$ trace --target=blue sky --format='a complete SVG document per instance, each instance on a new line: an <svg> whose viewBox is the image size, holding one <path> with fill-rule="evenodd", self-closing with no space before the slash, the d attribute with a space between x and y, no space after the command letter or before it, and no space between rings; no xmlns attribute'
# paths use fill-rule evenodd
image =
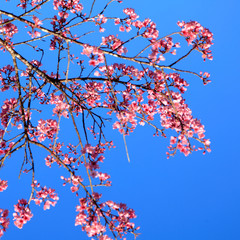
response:
<svg viewBox="0 0 240 240"><path fill-rule="evenodd" d="M239 73L239 59L240 49L238 45L240 36L239 29L239 18L240 2L236 0L224 1L220 0L196 1L184 0L180 1L174 0L165 1L151 0L145 1L141 0L135 1L126 1L118 8L130 7L134 8L141 18L150 18L156 22L161 35L178 30L177 21L182 20L186 21L193 20L200 22L203 26L208 28L214 33L213 60L203 63L200 55L182 63L181 67L198 71L202 70L211 73L212 84L203 86L198 79L191 76L185 79L191 84L186 94L187 102L193 111L193 115L200 119L205 126L207 136L212 142L210 154L203 155L197 152L187 157L178 154L173 158L167 159L165 154L168 141L162 138L153 137L153 130L149 127L137 127L136 131L126 139L131 160L130 165L127 160L122 137L115 131L110 133L117 147L106 154L106 162L102 168L111 173L113 186L104 192L106 199L111 199L117 202L124 202L136 211L137 217L135 224L141 226L139 240L233 240L240 239L240 156L239 152L240 136L239 92L240 88ZM81 233L81 227L74 227L75 209L78 200L73 197L69 189L61 187L61 182L56 178L61 175L61 170L57 168L54 173L46 168L42 168L40 179L48 186L55 187L59 194L60 199L55 208L45 211L37 207L32 208L34 215L33 219L20 230L11 225L3 240L26 239L45 240L88 239L85 233ZM30 177L23 177L17 182L19 167L18 155L12 159L8 160L8 165L0 173L0 178L5 179L10 178L9 182L15 186L0 194L0 208L7 208L15 203L19 197L27 197L29 189L26 185ZM126 239L134 239L131 235ZM4 64L0 58L0 65Z"/></svg>

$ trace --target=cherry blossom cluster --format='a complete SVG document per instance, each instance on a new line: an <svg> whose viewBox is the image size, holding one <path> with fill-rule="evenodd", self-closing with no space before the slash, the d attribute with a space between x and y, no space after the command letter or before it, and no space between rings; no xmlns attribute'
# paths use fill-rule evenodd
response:
<svg viewBox="0 0 240 240"><path fill-rule="evenodd" d="M8 124L9 119L15 115L15 108L17 107L17 103L18 103L17 99L13 98L9 98L11 99L6 99L3 104L1 108L0 116L1 120L1 123L4 128L6 128Z"/></svg>
<svg viewBox="0 0 240 240"><path fill-rule="evenodd" d="M118 204L112 201L107 201L100 204L100 199L102 195L94 192L92 198L88 197L83 198L79 199L80 206L79 204L76 208L76 211L79 212L76 217L75 225L81 225L83 230L86 231L89 237L97 236L102 235L102 238L98 239L112 239L107 236L106 232L106 228L102 222L108 223L108 226L113 235L122 238L125 234L129 232L134 233L139 227L135 228L135 224L130 221L136 217L134 210L127 207L126 204L121 204L123 203Z"/></svg>
<svg viewBox="0 0 240 240"><path fill-rule="evenodd" d="M82 154L88 154L89 156L89 162L85 164L86 168L92 171L100 168L99 166L99 162L103 162L104 158L104 156L99 154L103 154L105 150L104 145L107 145L107 143L105 144L103 144L95 146L91 146L90 144L86 144L85 146L81 151Z"/></svg>
<svg viewBox="0 0 240 240"><path fill-rule="evenodd" d="M213 34L197 22L177 22L181 30L162 37L156 25L150 18L141 20L133 8L125 8L118 16L112 16L108 8L115 1L109 0L101 10L97 8L94 1L84 9L80 0L55 0L51 1L33 0L18 0L18 11L1 11L0 30L0 44L1 54L8 53L12 58L13 66L7 63L0 68L0 91L7 96L0 109L1 126L0 133L0 169L8 162L8 157L23 149L24 155L21 173L33 173L32 188L29 200L21 199L14 207L14 223L19 229L33 217L29 204L43 205L44 210L56 205L59 199L54 189L41 186L34 178L37 175L34 150L36 146L47 151L44 157L46 166L57 165L68 174L61 177L64 187L68 182L71 192L79 198L75 226L80 225L90 238L101 240L123 239L129 232L136 237L138 228L133 222L136 217L134 210L122 203L118 204L110 200L103 200L102 195L96 187L111 187L110 174L102 170L100 163L104 162L106 150L115 147L104 127L112 120L111 126L125 136L133 132L137 126L148 124L154 128L154 135L166 137L168 129L171 133L167 156L172 156L179 152L187 156L191 153L198 150L210 152L210 140L205 137L205 128L198 118L194 117L184 97L190 82L187 74L200 78L204 85L210 82L210 74L206 72L197 73L190 70L182 70L175 66L195 51L199 51L204 59L212 59L210 47L213 43ZM9 225L8 211L0 208L0 238ZM184 55L178 56L177 50L180 46L180 38L176 39L176 35L186 39L190 48ZM64 139L61 129L66 127L68 131L74 131L75 135ZM8 181L0 179L0 193L7 189ZM46 66L45 62L49 60L49 46L55 62ZM52 8L53 15L43 15L46 7ZM31 56L22 50L31 46ZM162 64L170 54L169 63ZM112 30L110 34L104 34L105 29ZM186 73L186 78L181 76L181 72ZM25 28L20 28L24 24Z"/></svg>
<svg viewBox="0 0 240 240"><path fill-rule="evenodd" d="M136 14L134 9L130 8L127 8L122 11L127 15L127 16L128 17L120 20L120 18L116 18L115 21L115 25L117 25L121 23L121 27L120 25L119 30L121 32L127 31L125 32L130 32L132 29L131 24L132 26L133 22L135 22L136 19L140 17Z"/></svg>
<svg viewBox="0 0 240 240"><path fill-rule="evenodd" d="M8 185L8 181L6 180L1 180L0 178L0 192L2 192L7 189Z"/></svg>
<svg viewBox="0 0 240 240"><path fill-rule="evenodd" d="M8 217L9 212L10 211L6 210L0 208L0 238L1 238L8 227L10 222L9 218Z"/></svg>
<svg viewBox="0 0 240 240"><path fill-rule="evenodd" d="M36 203L34 204L39 205L43 202L44 204L43 209L45 210L50 209L50 206L55 206L59 198L55 192L55 190L51 188L47 188L46 186L42 187L35 179L31 186L33 189L34 187L35 194L33 198L31 199ZM41 188L40 189L40 190L37 189Z"/></svg>
<svg viewBox="0 0 240 240"><path fill-rule="evenodd" d="M14 72L14 68L10 65L7 65L0 69L0 78L1 84L0 91L3 92L10 89L10 85L15 92L16 90L16 77L13 75L11 74Z"/></svg>
<svg viewBox="0 0 240 240"><path fill-rule="evenodd" d="M88 197L84 198L79 199L80 205L77 205L76 210L78 212L79 212L76 217L75 224L75 226L80 225L81 225L83 230L87 232L88 236L90 237L102 234L106 232L106 228L101 223L97 221L97 216L96 207L95 202L96 204L96 200L94 198L93 200ZM89 213L89 218L88 216Z"/></svg>
<svg viewBox="0 0 240 240"><path fill-rule="evenodd" d="M62 176L61 177L62 180L64 181L63 186L64 186L68 183L72 183L72 186L70 188L73 193L78 191L80 187L80 185L83 181L83 178L80 176L72 175L71 177L67 178L66 178ZM78 196L78 193L75 194Z"/></svg>
<svg viewBox="0 0 240 240"><path fill-rule="evenodd" d="M207 72L203 72L205 73L201 72L200 73L201 79L203 80L203 84L205 85L211 82L210 78L209 80L210 74Z"/></svg>
<svg viewBox="0 0 240 240"><path fill-rule="evenodd" d="M88 105L92 107L99 106L101 105L101 102L98 101L101 100L101 95L99 94L103 89L104 85L102 83L94 81L88 83L86 83L84 87L84 89L87 91L82 94L84 95L82 95L88 104Z"/></svg>
<svg viewBox="0 0 240 240"><path fill-rule="evenodd" d="M43 24L42 22L38 17L34 16L33 17L34 24L28 25L31 27L31 31L26 32L33 38L36 38L41 36L41 33L35 30L35 28Z"/></svg>
<svg viewBox="0 0 240 240"><path fill-rule="evenodd" d="M96 26L99 26L99 32L104 32L105 30L106 29L101 26L107 22L107 18L102 14L99 14L97 17L92 19L95 23Z"/></svg>
<svg viewBox="0 0 240 240"><path fill-rule="evenodd" d="M57 145L53 145L49 144L49 148L54 151L55 154L59 156L64 156L64 158L63 162L68 164L69 163L69 159L70 159L67 154L64 155L63 151L61 149L63 146L63 144L59 143L55 144ZM57 159L51 155L49 155L45 158L45 162L46 166L51 167L51 165L55 162L56 162L61 166L59 162L55 160Z"/></svg>
<svg viewBox="0 0 240 240"><path fill-rule="evenodd" d="M14 142L10 142L7 146L7 144L3 139L0 144L0 155L4 155L9 153L14 144ZM0 131L0 135L3 135L3 131ZM2 130L1 128L0 130Z"/></svg>
<svg viewBox="0 0 240 240"><path fill-rule="evenodd" d="M68 10L70 10L71 13L81 12L83 10L83 6L80 2L79 0L54 0L53 2L54 10L58 10L61 9L61 11L59 11L59 15L63 15ZM69 14L65 15L65 18L69 16L67 15Z"/></svg>
<svg viewBox="0 0 240 240"><path fill-rule="evenodd" d="M102 50L99 49L99 48L91 46L87 44L86 44L82 47L84 47L82 53L80 54L84 55L88 55L86 56L90 57L89 64L90 66L94 66L94 67L98 65L99 63L103 63L104 62L104 58Z"/></svg>
<svg viewBox="0 0 240 240"><path fill-rule="evenodd" d="M10 22L9 21L8 23L9 19L1 19L0 22L1 25L0 30L0 34L2 35L7 39L5 40L10 40L13 36L14 34L18 33L18 29L16 25L15 25Z"/></svg>
<svg viewBox="0 0 240 240"><path fill-rule="evenodd" d="M126 8L122 11L127 15L128 15L131 20L135 20L140 17L136 14L134 9L130 8Z"/></svg>
<svg viewBox="0 0 240 240"><path fill-rule="evenodd" d="M68 115L68 113L67 109L68 111L69 105L63 100L65 100L63 95L64 94L56 95L53 93L52 92L49 103L52 104L56 105L53 110L52 112L58 116L60 115L65 117L66 118L70 117Z"/></svg>
<svg viewBox="0 0 240 240"><path fill-rule="evenodd" d="M139 17L135 12L135 10L131 8L127 8L122 11L129 17L123 19L117 18L114 20L115 25L121 24L120 28L119 26L119 31L122 32L127 31L125 32L129 32L132 30L132 26L134 26L138 31L138 33L140 29L145 28L144 32L142 34L143 37L148 39L153 42L156 41L156 40L159 35L159 31L158 31L155 23L148 18L143 21L137 20Z"/></svg>
<svg viewBox="0 0 240 240"><path fill-rule="evenodd" d="M28 4L31 4L32 8L33 7L40 5L38 4L41 3L42 0L31 0L30 2L27 0L20 0L20 4L17 5L17 7L22 7L20 8L26 9Z"/></svg>
<svg viewBox="0 0 240 240"><path fill-rule="evenodd" d="M127 48L123 46L123 42L119 39L113 35L110 35L106 37L102 37L102 45L105 45L112 50L117 52L120 56L121 55L124 53L126 54L127 52Z"/></svg>
<svg viewBox="0 0 240 240"><path fill-rule="evenodd" d="M209 49L213 43L213 34L208 30L210 29L205 28L199 23L195 21L191 21L186 23L184 21L180 22L179 20L178 25L178 26L182 28L182 32L181 30L182 35L186 38L187 42L192 45L196 45L197 49L202 52L202 56L204 59L208 58L206 59L212 60L213 58L210 50Z"/></svg>
<svg viewBox="0 0 240 240"><path fill-rule="evenodd" d="M65 143L59 143L59 142L55 144L49 144L49 149L54 152L55 156L51 155L49 155L45 158L45 162L46 166L51 167L54 162L56 162L59 166L59 167L63 166L60 164L62 163L70 167L73 169L77 170L77 167L81 164L83 163L78 156L78 158L75 156L79 154L76 151L76 147L71 144L66 148L70 149L68 153L65 152L63 148L64 144ZM58 157L56 160L56 156Z"/></svg>
<svg viewBox="0 0 240 240"><path fill-rule="evenodd" d="M194 149L191 145L189 138L197 136L204 145L206 150L210 152L208 140L204 138L204 127L199 120L193 118L192 113L182 96L182 95L186 90L189 84L176 73L165 74L161 71L157 70L153 71L146 69L141 73L146 75L152 79L154 83L150 89L151 84L147 90L148 96L148 104L144 103L144 93L147 91L143 89L138 89L133 85L129 83L125 91L117 92L115 90L115 97L119 102L118 112L116 115L118 119L113 125L113 129L118 129L122 133L127 132L122 129L126 128L131 131L134 130L137 125L136 117L141 114L141 118L149 121L153 121L156 114L160 114L161 118L161 125L166 129L172 129L179 133L179 140L175 148L172 140L171 142L170 151L175 152L176 148L187 156L193 151L203 149L201 148ZM108 108L110 104L115 105L114 98L111 97L111 91L108 91ZM126 73L126 66L115 64L115 69L122 70L121 74ZM169 86L175 87L180 92L168 91L166 88L166 82L169 82ZM109 66L108 73L112 76L113 72ZM138 124L144 125L144 121L142 119ZM121 95L122 100L121 102L117 94ZM134 89L135 94L131 94ZM120 106L124 107L120 110ZM133 97L135 95L136 101ZM133 76L134 70L132 74ZM115 78L119 78L119 76Z"/></svg>
<svg viewBox="0 0 240 240"><path fill-rule="evenodd" d="M52 119L44 120L43 121L42 119L38 121L38 125L34 134L37 138L38 136L38 140L42 142L43 141L47 138L53 141L54 137L58 130L58 125L57 121Z"/></svg>
<svg viewBox="0 0 240 240"><path fill-rule="evenodd" d="M109 174L96 171L92 171L91 174L92 177L97 178L100 180L100 185L111 186L111 181L105 181L109 179L110 179L110 175Z"/></svg>
<svg viewBox="0 0 240 240"><path fill-rule="evenodd" d="M164 61L165 59L164 54L169 52L174 55L176 55L176 49L174 49L172 50L173 47L178 48L180 47L180 44L178 43L174 44L172 39L171 37L167 37L164 39L159 40L161 41L153 41L151 50L151 54L148 56L151 61L155 63L159 63L160 61Z"/></svg>
<svg viewBox="0 0 240 240"><path fill-rule="evenodd" d="M187 83L187 81L180 77L180 74L176 73L171 73L165 76L165 77L168 81L168 79L172 79L173 81L173 86L179 90L181 94L182 92L182 94L188 89L186 88L190 85Z"/></svg>
<svg viewBox="0 0 240 240"><path fill-rule="evenodd" d="M14 221L15 226L21 229L22 229L23 225L27 223L33 216L30 209L29 208L28 202L24 199L18 200L18 202L15 206L14 204L14 210L15 212L13 213Z"/></svg>

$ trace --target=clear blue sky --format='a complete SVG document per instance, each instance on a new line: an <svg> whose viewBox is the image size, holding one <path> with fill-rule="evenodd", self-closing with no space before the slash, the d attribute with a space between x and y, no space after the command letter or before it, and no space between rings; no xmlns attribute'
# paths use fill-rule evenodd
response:
<svg viewBox="0 0 240 240"><path fill-rule="evenodd" d="M117 132L111 133L118 148L107 153L107 159L104 167L112 176L113 186L105 194L106 199L124 202L130 207L135 209L137 215L136 224L141 226L139 240L235 240L240 239L240 141L240 115L239 98L240 94L239 63L240 48L239 43L240 36L239 27L240 20L239 16L240 4L239 0L201 0L197 1L187 0L172 0L166 1L154 0L142 1L144 0L130 1L125 0L125 4L118 7L133 7L143 20L146 16L156 22L161 35L178 30L176 23L180 20L188 21L195 20L211 30L214 35L214 45L212 49L214 60L202 63L201 56L190 62L186 59L182 66L198 71L202 70L210 72L212 83L204 87L199 80L190 76L188 80L190 86L187 94L187 100L195 116L201 119L207 130L206 134L212 141L212 152L208 154L194 153L186 158L179 154L167 160L165 153L168 142L162 138L153 137L153 129L139 127L127 140L131 163L127 161L122 138ZM55 179L60 173L52 173L50 169L43 168L41 180L50 179L43 184L57 188L60 198L55 208L45 211L37 207L32 208L34 215L33 219L20 230L11 225L3 240L25 239L46 240L88 239L85 233L81 233L81 227L74 227L75 209L77 201L72 195L67 187L61 188L61 181ZM0 208L8 208L10 204L15 204L19 196L27 197L25 185L30 179L24 176L17 184L13 178L10 183L15 184L16 188L9 189L0 195ZM16 166L17 156L15 156L8 166L0 172L0 178L6 179L10 176L17 175L19 170L13 167ZM130 235L127 239L134 239ZM4 60L0 59L1 66Z"/></svg>

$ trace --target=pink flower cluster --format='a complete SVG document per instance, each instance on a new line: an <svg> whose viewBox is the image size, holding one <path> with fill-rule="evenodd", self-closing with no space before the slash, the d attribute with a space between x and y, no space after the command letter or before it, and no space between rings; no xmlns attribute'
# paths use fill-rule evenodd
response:
<svg viewBox="0 0 240 240"><path fill-rule="evenodd" d="M36 31L44 24L46 37L50 35L49 41L51 50L58 49L58 56L57 69L50 69L51 75L41 66L45 57L43 49L38 48L39 44L34 44L33 51L42 51L42 59L38 55L38 60L28 61L23 50L21 59L17 54L18 61L26 65L25 70L19 70L21 81L16 81L16 74L14 68L8 65L0 69L1 92L11 89L15 91L18 86L22 94L16 93L18 97L5 100L2 105L0 115L2 127L0 131L0 155L8 154L25 146L28 139L27 151L31 151L31 145L35 144L49 150L49 154L45 159L47 166L51 167L52 163L56 162L58 166L66 168L71 177L61 177L65 186L68 182L72 192L76 196L85 190L85 197L81 197L76 209L77 213L75 225L80 225L90 238L95 238L99 240L113 240L107 235L110 231L115 238L121 238L128 233L134 233L138 229L132 221L136 216L134 211L128 208L125 204L102 200L102 194L88 190L100 186L111 186L110 175L100 170L100 164L104 159L105 149L113 147L113 143L107 141L104 135L105 114L113 115L114 120L113 129L117 129L124 135L134 131L137 125L150 124L156 131L156 136L160 132L166 138L165 130L170 129L176 133L170 139L168 156L173 155L178 151L187 156L193 151L199 150L210 151L210 141L205 138L205 130L200 121L192 116L192 112L186 103L183 96L189 84L180 76L179 72L188 72L201 78L204 84L208 83L210 74L206 72L198 74L194 72L181 70L172 67L190 54L194 50L200 51L204 59L212 59L210 48L213 40L212 33L197 22L177 22L181 30L160 39L156 24L148 18L143 21L138 20L139 17L132 8L124 8L122 17L107 17L108 7L112 0L108 2L99 14L93 15L98 9L94 2L92 4L93 13L82 13L83 7L79 0L55 0L51 1L33 0L21 0L19 6L27 11L38 4L53 4L54 12L53 16L33 15L31 23L26 21L30 30L29 34L34 38L39 37L41 33ZM44 211L55 205L59 199L54 189L41 186L36 180L31 184L32 190L31 200L37 205L43 204ZM14 46L19 46L13 42L19 29L6 19L2 19L0 23L0 34L4 35L4 43L0 47L12 53L10 47L14 51ZM14 207L14 223L19 229L33 217L26 199L21 199ZM176 55L176 49L181 46L172 39L177 34L184 37L192 48L187 54L175 60L169 65L158 65L164 60L167 53ZM71 138L67 143L58 132L60 128L60 117L68 118L71 113L78 140L74 146ZM34 122L36 118L31 119L31 114L41 110L40 104L44 104L43 111L50 109L50 113L55 117L59 117L59 121L52 119L43 120L38 118L37 127ZM120 32L119 36L114 33L103 35L97 41L98 31L92 31L92 27L99 28L100 33L105 31L102 25L109 27L109 21L113 21ZM7 210L0 209L0 238L8 226L9 222ZM148 43L139 49L133 49L136 53L127 55L128 51L125 46L131 46L138 41ZM0 193L8 188L7 181L0 179ZM83 47L82 52L74 56L74 43ZM93 34L98 45L90 45L88 33ZM10 130L10 125L22 129L20 134ZM19 44L25 44L29 41L20 36ZM196 140L201 144L202 148L191 145ZM51 144L39 144L47 139L52 140ZM29 167L25 172L34 171L33 167ZM87 31L82 30L82 26L90 27ZM77 76L72 69L79 69ZM125 37L120 37L123 32L127 32ZM40 48L46 42L41 40ZM16 139L15 145L10 139ZM118 60L111 60L113 56ZM78 63L74 68L73 63ZM126 64L130 61L132 65ZM14 135L5 134L9 132ZM44 77L45 73L49 78Z"/></svg>
<svg viewBox="0 0 240 240"><path fill-rule="evenodd" d="M52 155L48 155L45 159L46 163L45 161L46 166L51 167L51 166L55 161L61 168L62 164L60 163L64 163L66 165L67 165L73 169L76 169L75 163L76 163L78 167L80 164L79 158L76 158L70 155L72 153L71 151L68 153L64 153L62 148L64 145L64 143L57 142L59 143L54 144L56 145L49 144L49 148L60 158L61 158L61 162Z"/></svg>
<svg viewBox="0 0 240 240"><path fill-rule="evenodd" d="M103 89L104 84L95 81L91 81L91 82L85 84L84 89L87 91L85 92L84 92L83 96L86 101L90 107L100 106L101 104L102 103L97 101L101 100L101 95L99 94Z"/></svg>
<svg viewBox="0 0 240 240"><path fill-rule="evenodd" d="M98 172L96 172L95 170L94 175L97 179L98 177L100 181L103 182L107 180L108 179L110 179L110 175L106 173ZM110 183L111 182L107 182L108 186Z"/></svg>
<svg viewBox="0 0 240 240"><path fill-rule="evenodd" d="M1 238L8 227L10 222L10 221L8 217L9 212L8 210L0 209L0 238Z"/></svg>
<svg viewBox="0 0 240 240"><path fill-rule="evenodd" d="M110 231L122 238L123 235L129 232L133 232L139 228L133 228L136 226L130 221L136 217L135 212L131 209L127 208L126 204L121 204L123 203L117 204L112 201L108 201L103 203L99 203L102 194L94 193L92 198L88 197L79 199L80 205L77 206L76 211L79 212L76 217L75 225L81 225L83 230L86 231L89 237L97 236L101 235L103 239L110 239L105 233L107 228L100 222L103 221L108 222L108 226Z"/></svg>
<svg viewBox="0 0 240 240"><path fill-rule="evenodd" d="M7 154L11 149L14 144L14 142L10 142L8 146L7 144L3 139L0 144L0 155ZM0 136L3 135L3 131L4 130L0 129Z"/></svg>
<svg viewBox="0 0 240 240"><path fill-rule="evenodd" d="M47 188L46 186L43 187L35 180L33 184L31 185L33 189L34 187L35 192L35 196L31 199L36 203L34 204L39 205L43 202L44 204L43 210L44 208L44 210L49 209L50 209L50 205L55 206L59 198L55 192L55 190L51 188ZM40 188L40 190L37 190L37 188Z"/></svg>
<svg viewBox="0 0 240 240"><path fill-rule="evenodd" d="M33 215L30 210L28 206L28 204L26 200L24 199L20 199L22 200L18 200L18 204L14 205L14 210L15 212L13 213L14 221L15 226L21 229L23 226L23 225L27 223L27 221L31 221L30 220L33 216Z"/></svg>
<svg viewBox="0 0 240 240"><path fill-rule="evenodd" d="M172 79L173 81L173 86L179 90L181 94L182 93L183 94L187 89L187 88L189 85L184 79L180 77L180 74L176 73L172 73L168 74L164 77L167 79Z"/></svg>
<svg viewBox="0 0 240 240"><path fill-rule="evenodd" d="M115 51L120 55L125 54L127 53L127 49L123 46L122 47L123 42L119 39L113 35L110 35L106 37L102 37L102 45L105 45L112 50Z"/></svg>
<svg viewBox="0 0 240 240"><path fill-rule="evenodd" d="M18 102L15 98L11 98L8 100L7 98L4 102L1 108L3 110L0 113L1 122L2 126L6 128L7 127L10 116L11 116L15 115L13 114L15 111L16 106L17 108L17 102Z"/></svg>
<svg viewBox="0 0 240 240"><path fill-rule="evenodd" d="M87 45L89 44L84 44L82 53L80 54L85 55L87 55L89 58L90 56L89 65L94 67L98 65L99 63L103 63L104 62L104 58L102 50L101 50L98 48L93 46Z"/></svg>
<svg viewBox="0 0 240 240"><path fill-rule="evenodd" d="M29 0L20 0L21 3L16 6L18 7L22 7L20 8L26 9L27 8L27 4L31 4L32 8L33 7L37 5L43 1L41 0L31 0L29 3Z"/></svg>
<svg viewBox="0 0 240 240"><path fill-rule="evenodd" d="M172 137L170 141L171 144L169 148L170 151L175 152L176 148L186 156L190 154L194 150L194 146L192 147L189 139L196 135L204 144L207 151L210 151L209 145L207 139L204 139L205 135L204 136L205 131L204 127L198 119L192 117L192 113L185 101L180 94L171 91L171 97L173 100L173 106L169 105L161 106L159 110L161 113L161 123L163 127L168 128L174 129L180 135L177 137ZM175 143L177 147L172 147ZM165 94L168 95L168 93ZM200 150L202 149L197 149Z"/></svg>
<svg viewBox="0 0 240 240"><path fill-rule="evenodd" d="M135 228L135 224L129 221L133 220L132 219L136 218L136 215L134 210L127 207L127 205L122 203L118 204L112 201L108 201L104 203L100 206L108 207L107 215L111 217L111 225L110 230L118 231L116 232L122 236L126 233L128 232L132 232L139 229L139 227Z"/></svg>
<svg viewBox="0 0 240 240"><path fill-rule="evenodd" d="M178 26L182 28L181 34L185 37L188 43L189 44L193 45L195 44L197 49L201 52L202 52L202 56L205 60L206 58L210 60L212 60L213 59L211 51L209 49L213 43L213 34L208 30L210 29L205 28L199 23L195 21L191 21L186 23L183 21L182 22L178 22Z"/></svg>
<svg viewBox="0 0 240 240"><path fill-rule="evenodd" d="M210 74L207 72L203 72L205 73L201 72L200 71L200 75L203 81L204 86L205 85L211 82L210 78L209 80Z"/></svg>
<svg viewBox="0 0 240 240"><path fill-rule="evenodd" d="M156 24L149 19L148 18L143 21L137 20L136 20L139 16L136 14L134 9L130 8L127 8L122 11L129 17L123 19L117 18L114 21L115 25L121 24L120 28L119 26L119 31L122 32L126 31L127 32L131 31L133 25L138 31L141 29L145 27L146 28L142 35L146 38L150 38L152 40L150 41L155 41L157 38L159 34L158 30L156 28Z"/></svg>
<svg viewBox="0 0 240 240"><path fill-rule="evenodd" d="M83 182L83 178L81 176L77 176L75 175L71 177L71 181L73 185L71 188L72 193L73 192L76 192L79 188L80 183Z"/></svg>
<svg viewBox="0 0 240 240"><path fill-rule="evenodd" d="M133 76L138 75L138 79L149 78L149 82L146 84L146 88L139 88L129 82L129 83L125 85L126 90L116 91L114 93L118 103L118 109L116 111L115 100L112 96L111 88L106 84L105 90L107 101L102 105L116 112L116 116L119 119L113 125L113 129L118 129L120 132L125 134L134 130L138 123L136 119L139 115L147 121L153 121L155 115L160 115L162 128L175 130L179 135L176 146L170 145L170 151L175 152L176 147L181 152L187 155L194 150L190 143L190 138L197 137L199 141L203 143L207 151L210 151L209 145L205 144L204 133L205 132L204 127L199 120L193 118L192 113L182 96L189 85L178 73L172 73L166 74L159 70L152 71L147 68L143 71L138 71L133 67L122 64L115 64L112 66L108 66L108 74L116 79L125 76L130 76L134 80ZM169 50L174 45L169 37L169 49L167 46L167 42L164 42L165 46L165 50ZM177 92L167 89L165 84L169 84L169 88L174 88L178 90ZM106 75L106 67L102 67L98 69ZM147 93L148 102L144 102L144 96ZM144 125L145 121L141 120L139 124ZM209 74L204 73L205 78L209 77ZM198 148L199 151L202 148ZM108 112L111 114L112 111ZM118 75L116 72L117 69Z"/></svg>
<svg viewBox="0 0 240 240"><path fill-rule="evenodd" d="M69 109L69 105L65 102L64 101L65 99L63 95L64 94L56 95L53 93L52 92L49 103L51 104L55 104L56 106L53 110L53 114L57 114L55 115L60 116L58 115L63 116L66 118L68 118L69 117L68 112L67 110Z"/></svg>
<svg viewBox="0 0 240 240"><path fill-rule="evenodd" d="M7 189L8 185L8 181L6 180L7 181L3 180L0 179L0 192L2 192Z"/></svg>
<svg viewBox="0 0 240 240"><path fill-rule="evenodd" d="M149 22L147 28L144 32L143 36L146 38L152 39L150 40L153 42L157 40L155 39L157 39L159 35L159 31L158 31L155 23L148 19L147 18L147 22Z"/></svg>
<svg viewBox="0 0 240 240"><path fill-rule="evenodd" d="M36 30L35 28L41 27L39 26L43 24L43 23L38 17L34 16L33 15L33 19L32 17L34 23L28 24L26 27L28 26L31 27L31 31L26 32L33 38L36 38L41 36L41 33L37 31Z"/></svg>
<svg viewBox="0 0 240 240"><path fill-rule="evenodd" d="M106 149L102 146L109 144L107 142L106 144L94 146L89 145L91 144L86 144L85 147L81 150L82 154L88 154L89 158L89 162L85 164L85 167L89 169L91 171L95 170L100 168L98 163L101 162L103 162L104 158L104 156L99 154L103 154L105 150Z"/></svg>
<svg viewBox="0 0 240 240"><path fill-rule="evenodd" d="M66 178L62 176L61 177L62 180L64 181L63 186L64 186L68 183L72 183L73 186L70 187L72 188L70 188L73 193L78 191L80 186L80 182L81 183L83 182L83 178L80 176L73 175L72 177Z"/></svg>
<svg viewBox="0 0 240 240"><path fill-rule="evenodd" d="M4 20L0 20L0 24L3 24L1 27L0 28L0 34L2 34L6 36L8 38L5 40L10 40L13 36L15 34L18 32L18 28L13 24L11 22L9 23L8 20L9 21L9 19L2 19ZM3 23L8 22L5 24Z"/></svg>
<svg viewBox="0 0 240 240"><path fill-rule="evenodd" d="M140 17L136 14L134 9L130 8L126 8L122 11L127 15L128 15L131 20L135 20Z"/></svg>
<svg viewBox="0 0 240 240"><path fill-rule="evenodd" d="M123 110L117 114L116 113L116 117L119 119L113 125L113 129L119 129L119 132L122 133L126 134L128 132L123 129L126 128L131 130L131 131L136 128L137 124L136 115L135 111L126 111Z"/></svg>
<svg viewBox="0 0 240 240"><path fill-rule="evenodd" d="M17 5L17 7L21 7L22 9L26 9L28 1L29 0L20 0L20 4Z"/></svg>
<svg viewBox="0 0 240 240"><path fill-rule="evenodd" d="M10 85L15 92L16 90L16 79L15 75L11 76L11 75L14 71L14 69L11 65L7 65L0 69L0 76L1 86L0 91L3 92L9 89L10 87Z"/></svg>
<svg viewBox="0 0 240 240"><path fill-rule="evenodd" d="M153 62L159 63L160 61L164 61L165 59L166 58L162 55L169 52L174 55L176 55L176 49L172 50L173 47L179 48L180 47L179 43L174 44L171 37L167 37L164 39L159 40L161 41L156 40L152 40L152 45L151 52L148 57ZM160 54L159 56L157 55Z"/></svg>
<svg viewBox="0 0 240 240"><path fill-rule="evenodd" d="M81 12L83 9L82 3L81 5L79 2L79 0L54 0L53 2L54 10L59 10L60 7L63 10L60 12L59 13L67 12L65 11L70 10L71 13Z"/></svg>
<svg viewBox="0 0 240 240"><path fill-rule="evenodd" d="M102 14L100 14L95 18L97 19L93 18L93 21L96 23L94 24L99 26L99 32L104 32L105 30L106 29L102 28L102 24L105 24L107 22L107 18Z"/></svg>
<svg viewBox="0 0 240 240"><path fill-rule="evenodd" d="M42 142L43 141L47 138L53 141L54 135L55 134L57 133L58 129L58 125L57 121L52 119L44 120L43 121L42 119L38 121L38 125L34 134L36 136L38 136L38 140Z"/></svg>

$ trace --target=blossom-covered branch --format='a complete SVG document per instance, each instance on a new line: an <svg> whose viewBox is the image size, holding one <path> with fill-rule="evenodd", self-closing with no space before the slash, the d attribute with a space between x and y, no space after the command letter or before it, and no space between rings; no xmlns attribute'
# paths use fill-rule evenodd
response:
<svg viewBox="0 0 240 240"><path fill-rule="evenodd" d="M101 240L121 239L130 234L137 237L139 227L134 224L135 212L125 204L103 199L100 187L111 187L110 173L102 172L101 166L104 162L106 152L115 146L106 129L117 129L123 136L127 155L129 159L125 136L132 134L137 126L147 124L153 127L153 135L167 137L167 132L171 133L167 157L174 156L178 151L187 156L196 150L210 151L210 140L205 137L204 125L194 116L185 99L184 94L187 90L191 78L200 79L205 86L209 81L210 73L197 72L191 69L182 69L177 66L181 62L186 61L193 52L199 52L204 61L213 59L210 48L213 43L213 36L211 32L196 21L178 22L175 31L165 36L161 35L155 23L149 18L141 20L133 8L121 9L120 0L110 0L105 5L99 1L91 1L88 12L79 0L20 0L14 8L10 8L16 1L5 2L5 10L0 8L0 53L6 61L0 68L0 90L2 94L0 115L1 119L0 138L0 167L2 171L8 160L18 152L24 155L19 175L31 173L33 178L30 183L31 189L28 199L22 198L14 206L13 221L18 228L22 228L34 216L30 206L43 204L44 211L56 205L59 198L55 189L38 182L35 163L36 159L44 161L46 166L52 168L56 165L65 170L65 175L60 177L64 187L68 186L75 197L79 198L79 203L76 207L75 226L81 225L88 236ZM9 210L0 209L0 238L7 229L9 224ZM0 192L7 190L8 182L0 179ZM113 17L109 10L111 6L122 10ZM60 132L65 128L74 136L70 138L65 137ZM45 157L35 154L36 148L45 152ZM181 47L184 53L180 55L177 50ZM179 42L180 36L184 42ZM185 41L188 46L183 47Z"/></svg>

